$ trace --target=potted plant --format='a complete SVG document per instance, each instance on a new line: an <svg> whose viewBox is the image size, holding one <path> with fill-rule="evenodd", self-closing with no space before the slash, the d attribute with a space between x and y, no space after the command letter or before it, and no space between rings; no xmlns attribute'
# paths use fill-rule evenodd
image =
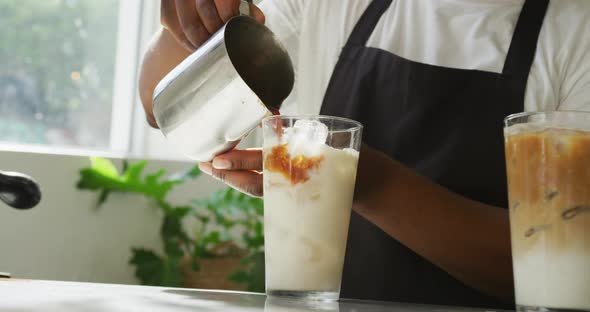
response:
<svg viewBox="0 0 590 312"><path fill-rule="evenodd" d="M135 267L135 275L143 285L241 290L264 292L264 243L262 219L263 209L262 200L248 196L229 188L222 189L203 199L196 199L183 205L173 205L166 197L174 187L199 176L200 172L197 166L192 167L186 171L167 176L165 170L161 169L155 172L144 173L147 161L140 161L133 163L124 162L121 174L112 162L104 158L92 157L90 166L80 169L80 178L77 184L78 189L99 192L98 206L104 204L112 192L137 194L147 197L155 203L162 215L160 234L164 251L160 253L141 247L132 247L129 263ZM187 223L194 223L192 231L188 231L182 226Z"/></svg>

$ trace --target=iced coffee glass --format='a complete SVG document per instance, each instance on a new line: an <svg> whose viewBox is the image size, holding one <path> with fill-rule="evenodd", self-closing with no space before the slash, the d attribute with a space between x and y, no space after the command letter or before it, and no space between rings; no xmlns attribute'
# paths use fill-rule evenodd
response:
<svg viewBox="0 0 590 312"><path fill-rule="evenodd" d="M339 295L348 229L353 197L362 130L361 124L348 119L324 116L272 116L263 120L264 194L264 211L266 270L266 291L268 295L297 297L315 300L337 300Z"/></svg>
<svg viewBox="0 0 590 312"><path fill-rule="evenodd" d="M511 234L516 302L519 311L559 310L571 310L590 311L590 112L565 112L526 113L509 116L505 121L505 141L510 213Z"/></svg>

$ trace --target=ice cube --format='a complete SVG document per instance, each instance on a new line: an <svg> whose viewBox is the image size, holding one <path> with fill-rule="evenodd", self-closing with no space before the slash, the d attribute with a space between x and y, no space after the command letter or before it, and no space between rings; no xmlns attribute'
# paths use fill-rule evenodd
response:
<svg viewBox="0 0 590 312"><path fill-rule="evenodd" d="M288 141L289 151L292 157L303 155L311 157L321 154L321 150L325 143L328 137L329 131L327 126L321 122L316 120L298 120L286 133L288 137Z"/></svg>
<svg viewBox="0 0 590 312"><path fill-rule="evenodd" d="M317 120L297 120L293 127L298 136L299 135L304 136L308 143L315 143L324 144L328 136L329 131L327 126L323 123Z"/></svg>

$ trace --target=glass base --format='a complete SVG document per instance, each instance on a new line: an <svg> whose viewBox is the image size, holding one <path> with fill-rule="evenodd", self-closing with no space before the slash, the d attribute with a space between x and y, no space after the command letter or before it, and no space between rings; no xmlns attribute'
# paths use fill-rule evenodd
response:
<svg viewBox="0 0 590 312"><path fill-rule="evenodd" d="M314 301L337 301L339 298L339 292L319 291L303 291L281 290L267 290L266 293L269 296L281 297L293 299L309 300Z"/></svg>
<svg viewBox="0 0 590 312"><path fill-rule="evenodd" d="M519 312L575 312L590 312L590 310L580 309L570 309L552 308L542 307L530 306L516 305L516 311Z"/></svg>

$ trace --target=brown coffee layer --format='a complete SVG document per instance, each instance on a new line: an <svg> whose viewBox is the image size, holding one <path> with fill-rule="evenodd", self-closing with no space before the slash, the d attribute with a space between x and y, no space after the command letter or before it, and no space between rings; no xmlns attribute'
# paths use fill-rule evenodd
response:
<svg viewBox="0 0 590 312"><path fill-rule="evenodd" d="M324 156L310 157L303 155L298 155L292 158L289 152L286 144L273 147L270 153L267 154L264 159L264 169L267 170L281 173L286 178L290 180L293 185L305 182L309 179L309 171L312 170L317 169L322 161L324 160Z"/></svg>
<svg viewBox="0 0 590 312"><path fill-rule="evenodd" d="M590 254L590 132L561 129L546 129L541 131L508 135L506 139L506 153L513 252L517 254L526 252L537 244L554 251L575 249Z"/></svg>

